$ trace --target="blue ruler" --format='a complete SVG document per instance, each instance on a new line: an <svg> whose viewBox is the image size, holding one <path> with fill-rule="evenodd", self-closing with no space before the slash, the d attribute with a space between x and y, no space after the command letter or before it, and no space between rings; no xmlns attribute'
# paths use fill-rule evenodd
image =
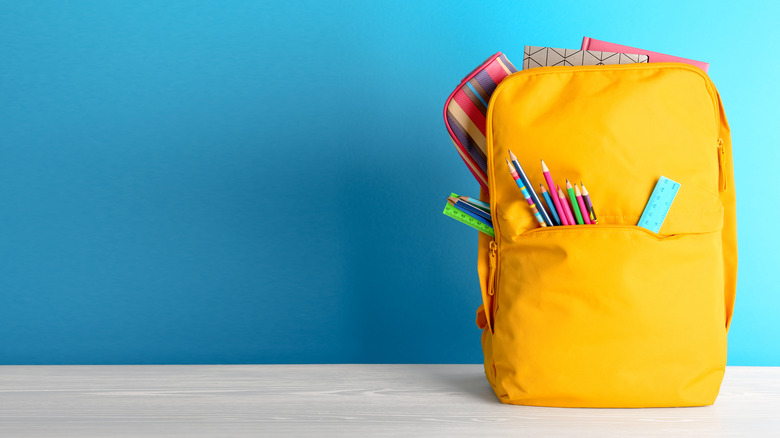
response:
<svg viewBox="0 0 780 438"><path fill-rule="evenodd" d="M658 234L662 225L676 195L680 187L680 184L661 175L642 214L639 221L638 226L645 228Z"/></svg>

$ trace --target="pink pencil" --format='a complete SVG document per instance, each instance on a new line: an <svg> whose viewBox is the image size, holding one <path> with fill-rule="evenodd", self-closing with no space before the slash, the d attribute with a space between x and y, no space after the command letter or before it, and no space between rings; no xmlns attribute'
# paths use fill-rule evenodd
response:
<svg viewBox="0 0 780 438"><path fill-rule="evenodd" d="M584 223L590 225L592 223L589 217L589 212L586 207L582 197L581 191L580 191L578 186L576 184L574 185L575 193L578 205L582 213Z"/></svg>
<svg viewBox="0 0 780 438"><path fill-rule="evenodd" d="M552 178L548 168L543 160L541 160L543 174L547 184L549 193L552 195L553 202L558 215L561 219L562 225L568 225L567 220L565 220L565 214L563 214L562 207L559 199L557 195L556 197L555 185Z"/></svg>
<svg viewBox="0 0 780 438"><path fill-rule="evenodd" d="M560 208L559 212L559 218L561 219L562 225L573 225L569 221L566 213L566 209L564 207L563 202L560 198L559 194L555 191L557 186L553 185L553 190L551 193L553 197L555 202L557 202L557 206Z"/></svg>
<svg viewBox="0 0 780 438"><path fill-rule="evenodd" d="M558 190L558 194L562 206L565 211L567 220L569 225L577 225L577 224L573 216L573 212L569 206L563 191L559 186L557 186Z"/></svg>

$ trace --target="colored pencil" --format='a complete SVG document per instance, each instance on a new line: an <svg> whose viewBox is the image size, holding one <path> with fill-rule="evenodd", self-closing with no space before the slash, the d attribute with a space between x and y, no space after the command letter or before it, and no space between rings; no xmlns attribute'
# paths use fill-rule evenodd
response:
<svg viewBox="0 0 780 438"><path fill-rule="evenodd" d="M539 206L539 210L545 222L548 226L552 226L553 223L549 216L542 205L540 200L535 191L531 185L530 180L527 176L519 162L516 156L509 150L509 154L516 171L523 183L527 188L530 196L534 203Z"/></svg>
<svg viewBox="0 0 780 438"><path fill-rule="evenodd" d="M563 225L558 215L556 210L555 205L549 194L543 184L540 183L541 191L543 197L546 203L554 221L555 225Z"/></svg>
<svg viewBox="0 0 780 438"><path fill-rule="evenodd" d="M552 195L554 207L550 206L551 212L554 212L553 216L561 219L558 223L558 225L568 225L564 223L565 217L560 201L556 195L555 185L548 167L542 159L541 164L544 177L547 184L547 188Z"/></svg>
<svg viewBox="0 0 780 438"><path fill-rule="evenodd" d="M489 227L493 227L492 221L481 216L477 214L465 207L466 203L454 203L450 202L450 205L474 219L480 222Z"/></svg>
<svg viewBox="0 0 780 438"><path fill-rule="evenodd" d="M584 223L590 225L591 223L587 209L578 186L575 183L574 189L578 206L582 214L583 219Z"/></svg>
<svg viewBox="0 0 780 438"><path fill-rule="evenodd" d="M522 192L523 196L529 204L532 212L542 228L547 226L545 221L541 215L536 205L526 189L526 187L521 180L520 177L515 168L510 162L507 158L506 161L511 175Z"/></svg>
<svg viewBox="0 0 780 438"><path fill-rule="evenodd" d="M492 227L492 219L491 215L483 210L472 205L454 196L451 196L446 198L450 203L457 207L462 207L467 210L474 214L484 218L491 222Z"/></svg>
<svg viewBox="0 0 780 438"><path fill-rule="evenodd" d="M567 212L564 206L565 199L561 199L559 194L557 185L554 185L552 193L553 198L558 200L558 204L561 209L559 216L561 220L562 225L573 225L573 223L570 223L568 219Z"/></svg>
<svg viewBox="0 0 780 438"><path fill-rule="evenodd" d="M581 182L583 198L588 209L591 220L593 224L598 224L597 218L589 193L582 182Z"/></svg>
<svg viewBox="0 0 780 438"><path fill-rule="evenodd" d="M575 219L574 221L573 215L571 209L562 189L558 185L558 194L562 207L566 214L568 225L577 225Z"/></svg>
<svg viewBox="0 0 780 438"><path fill-rule="evenodd" d="M487 203L479 200L475 198L463 196L459 196L459 200L460 199L468 203L489 213L490 211L490 205Z"/></svg>
<svg viewBox="0 0 780 438"><path fill-rule="evenodd" d="M575 193L573 187L567 178L566 185L568 194L571 204L572 211L577 221L577 224L582 225L584 224L581 213L578 206Z"/></svg>

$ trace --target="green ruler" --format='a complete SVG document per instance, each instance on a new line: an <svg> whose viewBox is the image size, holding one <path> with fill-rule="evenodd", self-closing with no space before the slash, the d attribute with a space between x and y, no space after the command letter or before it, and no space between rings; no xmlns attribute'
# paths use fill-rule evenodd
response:
<svg viewBox="0 0 780 438"><path fill-rule="evenodd" d="M673 181L661 175L642 214L639 221L638 226L645 228L658 234L662 225L676 195L680 187L680 183Z"/></svg>
<svg viewBox="0 0 780 438"><path fill-rule="evenodd" d="M488 235L494 237L494 232L493 227L489 226L456 208L447 201L443 214L455 219ZM451 196L459 196L453 193L452 192Z"/></svg>

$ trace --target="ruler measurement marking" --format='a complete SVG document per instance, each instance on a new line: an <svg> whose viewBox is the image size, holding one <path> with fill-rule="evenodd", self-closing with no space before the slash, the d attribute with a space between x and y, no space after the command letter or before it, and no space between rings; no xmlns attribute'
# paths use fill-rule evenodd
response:
<svg viewBox="0 0 780 438"><path fill-rule="evenodd" d="M680 187L680 183L676 182L661 175L644 210L637 225L654 232L658 233L668 213Z"/></svg>
<svg viewBox="0 0 780 438"><path fill-rule="evenodd" d="M447 203L443 212L444 214L462 222L482 232L491 236L494 236L494 232L493 228L459 210L449 203Z"/></svg>

